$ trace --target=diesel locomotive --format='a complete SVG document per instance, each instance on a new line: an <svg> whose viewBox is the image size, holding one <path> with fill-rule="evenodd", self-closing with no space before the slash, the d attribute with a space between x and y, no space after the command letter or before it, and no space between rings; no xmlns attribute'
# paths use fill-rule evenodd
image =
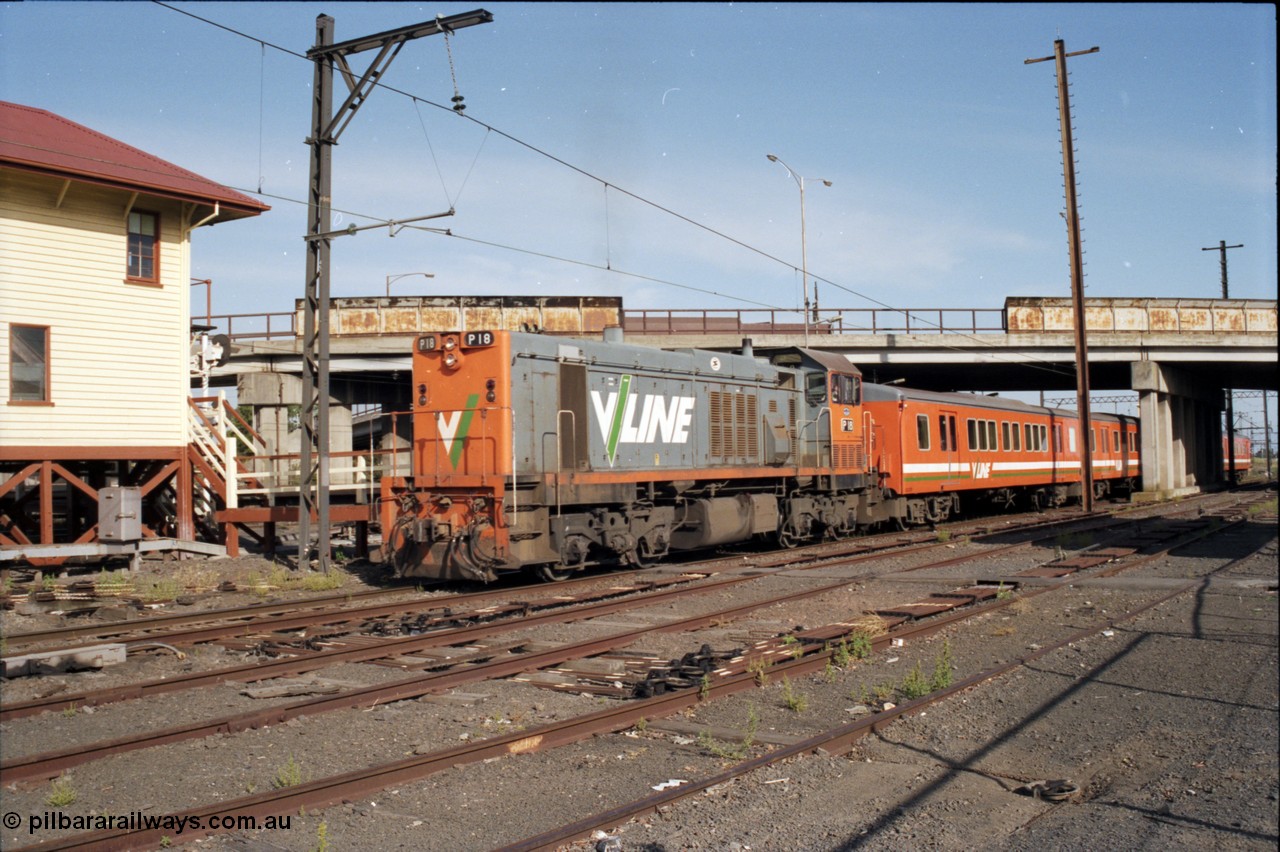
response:
<svg viewBox="0 0 1280 852"><path fill-rule="evenodd" d="M1076 413L969 394L943 394L863 383L861 372L842 356L798 347L757 359L745 340L742 353L657 349L623 343L619 329L607 329L603 340L581 340L503 330L420 334L413 353L412 475L383 478L380 498L384 556L397 576L492 581L505 572L532 570L551 581L596 563L643 565L670 553L762 538L789 546L885 524L912 525L940 523L969 503L1057 505L1080 495L1080 442L1091 441L1098 494L1134 487L1139 468L1136 419L1096 414L1085 435Z"/></svg>

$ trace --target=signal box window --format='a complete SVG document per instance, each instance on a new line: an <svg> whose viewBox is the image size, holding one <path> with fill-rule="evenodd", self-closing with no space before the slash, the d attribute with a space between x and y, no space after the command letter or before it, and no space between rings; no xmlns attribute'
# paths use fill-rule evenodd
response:
<svg viewBox="0 0 1280 852"><path fill-rule="evenodd" d="M930 432L928 415L921 414L917 416L917 432L918 448L921 450L930 450Z"/></svg>
<svg viewBox="0 0 1280 852"><path fill-rule="evenodd" d="M12 324L9 331L10 373L9 404L51 404L49 367L50 359L49 347L50 337L50 327Z"/></svg>
<svg viewBox="0 0 1280 852"><path fill-rule="evenodd" d="M141 211L131 211L128 218L128 241L127 276L129 281L147 283L159 283L159 214Z"/></svg>

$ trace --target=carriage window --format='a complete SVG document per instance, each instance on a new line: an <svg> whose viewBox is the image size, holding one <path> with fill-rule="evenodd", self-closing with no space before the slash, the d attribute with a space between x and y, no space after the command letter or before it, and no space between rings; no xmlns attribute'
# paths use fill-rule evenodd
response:
<svg viewBox="0 0 1280 852"><path fill-rule="evenodd" d="M1096 430L1090 427L1089 434L1089 447L1091 453L1096 453Z"/></svg>
<svg viewBox="0 0 1280 852"><path fill-rule="evenodd" d="M958 444L956 436L956 418L953 414L946 417L950 439L951 445L953 449L958 449Z"/></svg>
<svg viewBox="0 0 1280 852"><path fill-rule="evenodd" d="M967 419L968 443L968 448L971 450L979 449L979 437L978 424L976 420L971 418Z"/></svg>
<svg viewBox="0 0 1280 852"><path fill-rule="evenodd" d="M1013 440L1012 445L1012 449L1015 451L1021 451L1021 428L1019 423L1013 421L1012 425L1011 434Z"/></svg>
<svg viewBox="0 0 1280 852"><path fill-rule="evenodd" d="M1008 421L1001 421L1002 439L1002 444L1003 450L1007 452L1011 449L1010 424Z"/></svg>
<svg viewBox="0 0 1280 852"><path fill-rule="evenodd" d="M1112 431L1112 450L1114 453L1118 453L1120 448L1120 440L1118 431Z"/></svg>
<svg viewBox="0 0 1280 852"><path fill-rule="evenodd" d="M1033 428L1032 424L1024 424L1026 450L1030 452L1034 450L1033 433Z"/></svg>
<svg viewBox="0 0 1280 852"><path fill-rule="evenodd" d="M947 419L946 415L939 415L940 447L944 452L949 450L947 427Z"/></svg>
<svg viewBox="0 0 1280 852"><path fill-rule="evenodd" d="M921 414L917 416L917 435L918 447L921 451L930 449L930 437L929 422L928 415Z"/></svg>
<svg viewBox="0 0 1280 852"><path fill-rule="evenodd" d="M993 419L992 421L986 421L987 443L987 448L994 451L998 449L996 430L996 423Z"/></svg>
<svg viewBox="0 0 1280 852"><path fill-rule="evenodd" d="M1055 453L1061 453L1063 449L1062 432L1062 428L1061 424L1053 424L1053 445Z"/></svg>
<svg viewBox="0 0 1280 852"><path fill-rule="evenodd" d="M1039 428L1039 449L1043 450L1047 450L1048 446L1048 427L1042 424Z"/></svg>
<svg viewBox="0 0 1280 852"><path fill-rule="evenodd" d="M1136 451L1136 433L1132 432L1128 432L1128 450L1131 454Z"/></svg>

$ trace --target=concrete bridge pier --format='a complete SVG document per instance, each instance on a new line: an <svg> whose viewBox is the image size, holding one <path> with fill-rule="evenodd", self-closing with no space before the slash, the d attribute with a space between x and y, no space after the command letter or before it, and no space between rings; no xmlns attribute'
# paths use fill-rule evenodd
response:
<svg viewBox="0 0 1280 852"><path fill-rule="evenodd" d="M1216 485L1222 478L1221 415L1224 400L1222 390L1196 383L1185 371L1158 362L1140 361L1131 364L1131 388L1139 392L1139 415L1141 422L1141 440L1143 495L1148 499L1161 499L1198 492Z"/></svg>
<svg viewBox="0 0 1280 852"><path fill-rule="evenodd" d="M254 411L253 426L264 439L268 456L290 455L296 457L300 450L301 430L296 428L290 431L289 407L301 405L302 382L300 376L284 373L243 373L237 376L237 398L239 404L251 405ZM329 414L331 453L349 453L352 449L353 421L351 407L331 394ZM272 474L266 484L274 488L296 487L298 474L295 463L287 458L258 462L260 471ZM352 482L352 473L339 471L331 475L332 484L344 484ZM332 468L348 468L352 462L346 456L333 461Z"/></svg>

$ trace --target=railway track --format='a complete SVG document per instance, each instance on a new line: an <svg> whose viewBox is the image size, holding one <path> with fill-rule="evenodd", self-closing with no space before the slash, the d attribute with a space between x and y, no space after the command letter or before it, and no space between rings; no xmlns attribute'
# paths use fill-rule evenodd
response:
<svg viewBox="0 0 1280 852"><path fill-rule="evenodd" d="M315 596L293 601L275 601L187 613L166 613L129 621L78 625L6 634L8 653L36 650L69 650L85 642L161 642L182 647L264 632L278 632L345 624L441 609L472 606L487 601L544 592L548 587L544 582L510 588L493 588L423 600L417 591L405 588L369 589L340 594ZM887 533L749 556L760 568L812 563L816 560L875 553L940 542L938 530ZM1135 514L1136 507L1119 505L1086 515L1071 510L1061 513L1032 513L959 522L945 526L946 536L956 538L1057 529L1081 524L1094 525ZM645 574L646 568L583 575L556 583L552 588L562 593ZM691 573L713 573L721 566L738 564L738 555L691 561L683 566ZM1218 498L1204 495L1186 503L1185 512ZM363 599L391 597L393 601L352 607Z"/></svg>
<svg viewBox="0 0 1280 852"><path fill-rule="evenodd" d="M571 742L604 730L620 730L643 718L655 718L711 698L753 688L756 680L747 667L750 652L715 670L711 684L702 690L679 690L548 727L452 749L372 770L372 774L350 773L350 777L331 778L267 795L221 803L216 808L244 813L283 813L302 807L319 807L413 777L420 777L447 766ZM374 691L295 704L271 720L276 722L317 711L328 699L346 706L359 706L361 701L385 701L445 688L485 677L501 676L524 668L527 663L545 664L575 654L588 655L600 647L631 642L647 631L640 630L604 638L597 647L568 647L519 661L512 660L486 671L446 672L412 678L379 697ZM830 655L822 652L829 642L839 639L842 625L830 625L792 637L803 653L783 643L764 644L754 649L756 657L768 655L776 672L798 676L825 667ZM896 640L905 640L1010 604L1010 600L987 595L943 612L935 610L929 618L917 613L900 617L891 632L876 640L878 650ZM47 848L131 848L131 844L152 842L131 834L127 840L98 837L85 840L90 846L65 845ZM1150 561L1191 539L1185 535L1142 559ZM795 594L795 599L821 594L845 583L836 583ZM687 630L697 625L691 620L655 628L663 630ZM1045 594L1069 582L1065 581L1026 592L1022 596ZM21 777L38 777L49 770L66 767L50 763ZM730 617L727 609L702 618L704 624ZM1131 562L1114 564L1104 572L1113 573L1135 564ZM69 754L40 756L42 760L69 758ZM113 752L99 743L100 755ZM747 611L770 602L743 607ZM219 720L221 724L233 725L233 720Z"/></svg>
<svg viewBox="0 0 1280 852"><path fill-rule="evenodd" d="M433 600L295 614L281 613L264 621L243 622L239 610L230 622L176 632L142 634L141 641L159 641L181 645L240 636L268 627L278 637L272 648L281 658L87 692L61 694L20 702L8 702L0 710L0 723L44 712L90 707L231 682L252 682L299 675L338 663L370 661L419 653L427 649L471 644L498 635L515 622L523 629L549 623L579 621L619 612L635 606L657 604L668 598L712 593L725 586L747 582L754 575L741 573L678 589L668 587L686 584L676 577L628 586L613 584L600 593L566 594L576 587L598 585L601 578L587 577L536 589L556 592L540 600L516 600L469 610L455 608L466 604L493 601L494 593L487 591ZM911 537L893 536L879 542L848 542L822 554L797 554L807 561L795 570L866 561L890 550L900 554L926 551L947 546L949 542L918 535ZM417 636L384 636L375 641L342 641L339 629L307 631L353 624L368 625L371 619L412 616L439 611L437 619L417 622ZM1108 514L1068 518L1065 524L1097 531L1111 523ZM1004 528L1001 534L1051 530L1064 524L1036 518L1027 523ZM752 571L766 572L796 563L779 555L746 566ZM739 571L744 566L731 560L716 559L683 567L708 574L727 563ZM293 645L282 644L288 631L304 631ZM970 555L934 563L933 567L975 559ZM1034 538L1003 547L1004 551L1033 545ZM627 599L628 594L643 595L647 591L656 591L640 600ZM979 525L973 532L988 531L990 525ZM313 648L317 641L330 647Z"/></svg>

